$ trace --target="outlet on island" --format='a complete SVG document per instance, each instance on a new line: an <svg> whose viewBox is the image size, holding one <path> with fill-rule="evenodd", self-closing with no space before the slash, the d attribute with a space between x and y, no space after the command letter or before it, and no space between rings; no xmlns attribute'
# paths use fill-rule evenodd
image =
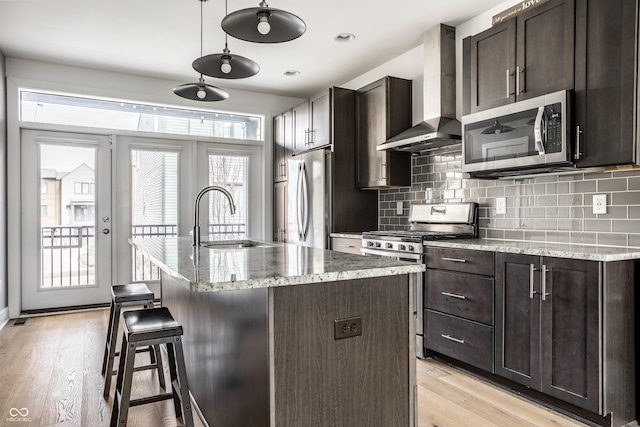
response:
<svg viewBox="0 0 640 427"><path fill-rule="evenodd" d="M358 336L362 335L362 319L360 315L356 317L347 318L341 319L334 319L334 339L336 340Z"/></svg>

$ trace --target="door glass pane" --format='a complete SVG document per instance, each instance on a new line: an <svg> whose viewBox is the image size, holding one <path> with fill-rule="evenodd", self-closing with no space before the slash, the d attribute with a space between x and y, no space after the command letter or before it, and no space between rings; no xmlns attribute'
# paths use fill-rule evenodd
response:
<svg viewBox="0 0 640 427"><path fill-rule="evenodd" d="M241 239L246 237L246 228L247 170L248 158L240 156L218 155L210 154L208 158L209 168L209 185L216 185L224 188L231 193L236 207L236 213L232 215L226 197L219 193L211 193L209 200L209 226L208 235L214 238L233 239Z"/></svg>
<svg viewBox="0 0 640 427"><path fill-rule="evenodd" d="M178 174L179 154L175 152L167 152L151 150L141 150L135 149L131 151L131 155L132 237L140 238L177 235L178 207ZM132 271L134 281L153 280L159 280L159 271L141 254L134 250L133 254Z"/></svg>
<svg viewBox="0 0 640 427"><path fill-rule="evenodd" d="M49 288L95 285L95 199L95 169L96 149L91 148L41 144L40 149L40 223L41 273L40 288Z"/></svg>

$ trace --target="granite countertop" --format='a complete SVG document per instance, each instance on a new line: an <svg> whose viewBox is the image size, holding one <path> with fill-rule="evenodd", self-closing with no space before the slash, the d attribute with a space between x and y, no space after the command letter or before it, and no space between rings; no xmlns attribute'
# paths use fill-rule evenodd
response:
<svg viewBox="0 0 640 427"><path fill-rule="evenodd" d="M362 233L364 232L333 232L335 233L330 233L330 237L348 238L353 239L361 239L362 237Z"/></svg>
<svg viewBox="0 0 640 427"><path fill-rule="evenodd" d="M230 249L218 249L200 248L195 256L190 237L155 237L130 239L130 243L144 255L148 257L166 273L187 281L193 291L211 292L294 285L396 275L421 272L425 270L424 265L380 257L367 257L358 255L304 247L290 244L272 244L268 247L257 247Z"/></svg>
<svg viewBox="0 0 640 427"><path fill-rule="evenodd" d="M640 259L640 248L634 247L617 247L548 242L520 241L480 238L482 239L470 239L431 241L425 242L425 246L469 249L510 253L535 255L608 262L613 261Z"/></svg>

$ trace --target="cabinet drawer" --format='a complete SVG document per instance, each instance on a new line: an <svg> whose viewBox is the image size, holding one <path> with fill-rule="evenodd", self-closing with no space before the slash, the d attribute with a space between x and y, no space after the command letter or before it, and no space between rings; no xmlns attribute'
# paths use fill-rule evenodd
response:
<svg viewBox="0 0 640 427"><path fill-rule="evenodd" d="M453 248L427 247L426 252L426 264L428 268L442 269L490 276L493 276L494 271L493 252Z"/></svg>
<svg viewBox="0 0 640 427"><path fill-rule="evenodd" d="M493 372L494 349L494 331L492 327L425 309L425 347L487 371Z"/></svg>
<svg viewBox="0 0 640 427"><path fill-rule="evenodd" d="M355 239L340 237L331 237L331 250L341 252L357 254L361 254L360 250L361 246L361 239Z"/></svg>
<svg viewBox="0 0 640 427"><path fill-rule="evenodd" d="M493 279L484 277L445 271L427 269L425 277L425 307L431 309L483 323L493 326L493 312L494 290Z"/></svg>

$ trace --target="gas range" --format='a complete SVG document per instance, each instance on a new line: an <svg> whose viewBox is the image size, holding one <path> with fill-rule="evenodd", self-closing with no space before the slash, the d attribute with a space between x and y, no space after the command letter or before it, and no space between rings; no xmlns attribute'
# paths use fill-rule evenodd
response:
<svg viewBox="0 0 640 427"><path fill-rule="evenodd" d="M412 229L404 231L379 231L363 232L361 253L373 255L399 256L407 254L422 254L424 250L423 242L430 240L469 238L478 238L478 204L471 202L461 203L431 204L411 205L409 219Z"/></svg>

